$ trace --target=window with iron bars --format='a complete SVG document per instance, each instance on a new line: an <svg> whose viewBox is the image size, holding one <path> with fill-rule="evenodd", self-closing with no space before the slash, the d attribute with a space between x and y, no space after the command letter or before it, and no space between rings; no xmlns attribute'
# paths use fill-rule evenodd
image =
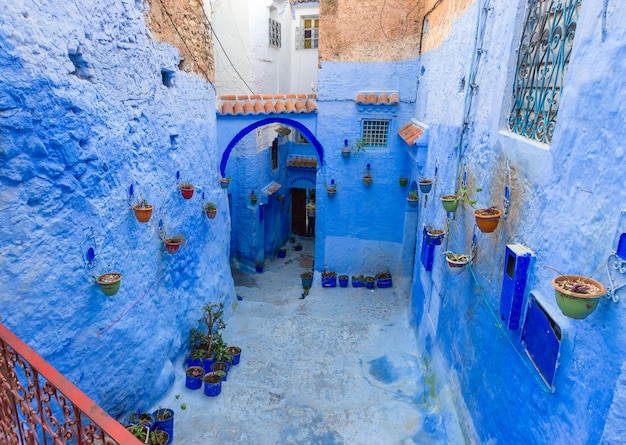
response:
<svg viewBox="0 0 626 445"><path fill-rule="evenodd" d="M296 28L296 49L311 49L318 48L318 40L319 18L315 17L311 17L307 18L302 18L301 27Z"/></svg>
<svg viewBox="0 0 626 445"><path fill-rule="evenodd" d="M377 148L387 147L388 143L389 124L390 120L367 119L362 120L362 129L361 134L364 147Z"/></svg>
<svg viewBox="0 0 626 445"><path fill-rule="evenodd" d="M269 17L269 45L274 47L281 48L281 24L277 21Z"/></svg>
<svg viewBox="0 0 626 445"><path fill-rule="evenodd" d="M513 88L512 108L508 120L508 127L512 132L542 143L550 144L556 123L563 85L572 48L579 12L581 0L528 0L526 20L519 48Z"/></svg>

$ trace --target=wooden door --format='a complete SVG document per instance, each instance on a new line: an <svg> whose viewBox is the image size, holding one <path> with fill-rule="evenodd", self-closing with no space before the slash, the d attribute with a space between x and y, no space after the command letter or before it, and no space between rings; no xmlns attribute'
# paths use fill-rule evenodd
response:
<svg viewBox="0 0 626 445"><path fill-rule="evenodd" d="M292 233L296 235L306 236L306 212L307 190L298 188L291 188L292 210Z"/></svg>

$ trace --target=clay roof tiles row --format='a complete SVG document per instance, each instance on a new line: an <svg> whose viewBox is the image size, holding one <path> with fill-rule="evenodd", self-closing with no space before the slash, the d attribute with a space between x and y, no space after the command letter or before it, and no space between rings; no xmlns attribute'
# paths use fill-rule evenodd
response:
<svg viewBox="0 0 626 445"><path fill-rule="evenodd" d="M359 92L356 97L355 102L359 105L395 105L399 104L400 100L398 93L394 92L384 92L380 93L372 92Z"/></svg>
<svg viewBox="0 0 626 445"><path fill-rule="evenodd" d="M424 132L422 128L412 122L409 122L401 128L398 132L399 136L411 147L415 142Z"/></svg>
<svg viewBox="0 0 626 445"><path fill-rule="evenodd" d="M316 94L263 94L265 95L256 94L254 95L226 95L218 97L218 113L225 116L230 115L251 115L270 114L293 113L317 113Z"/></svg>

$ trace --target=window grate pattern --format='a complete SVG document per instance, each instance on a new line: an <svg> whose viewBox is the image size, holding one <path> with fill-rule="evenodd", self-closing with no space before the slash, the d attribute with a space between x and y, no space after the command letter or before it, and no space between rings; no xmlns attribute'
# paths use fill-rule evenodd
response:
<svg viewBox="0 0 626 445"><path fill-rule="evenodd" d="M508 124L510 130L527 138L550 144L556 123L563 84L572 48L579 12L581 0L528 0L528 11L519 49L513 88L513 103Z"/></svg>
<svg viewBox="0 0 626 445"><path fill-rule="evenodd" d="M387 147L388 143L389 124L389 120L366 119L362 121L362 136L363 146L372 148L381 147Z"/></svg>
<svg viewBox="0 0 626 445"><path fill-rule="evenodd" d="M269 17L269 45L274 47L281 48L281 24L277 21Z"/></svg>
<svg viewBox="0 0 626 445"><path fill-rule="evenodd" d="M318 48L319 22L319 18L313 17L311 18L302 18L301 27L296 28L296 49L313 49Z"/></svg>

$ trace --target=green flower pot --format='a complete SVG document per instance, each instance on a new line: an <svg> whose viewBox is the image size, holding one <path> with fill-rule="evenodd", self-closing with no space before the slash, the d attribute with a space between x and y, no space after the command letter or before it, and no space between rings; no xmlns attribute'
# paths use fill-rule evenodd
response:
<svg viewBox="0 0 626 445"><path fill-rule="evenodd" d="M581 320L585 318L595 311L600 298L606 294L607 290L602 284L595 280L581 276L575 275L562 275L555 278L551 283L555 290L555 297L558 305L564 315L570 318ZM586 288L586 292L580 292ZM572 283L576 283L573 288Z"/></svg>
<svg viewBox="0 0 626 445"><path fill-rule="evenodd" d="M444 209L448 212L454 212L457 210L459 203L459 196L449 195L441 197L441 199Z"/></svg>

